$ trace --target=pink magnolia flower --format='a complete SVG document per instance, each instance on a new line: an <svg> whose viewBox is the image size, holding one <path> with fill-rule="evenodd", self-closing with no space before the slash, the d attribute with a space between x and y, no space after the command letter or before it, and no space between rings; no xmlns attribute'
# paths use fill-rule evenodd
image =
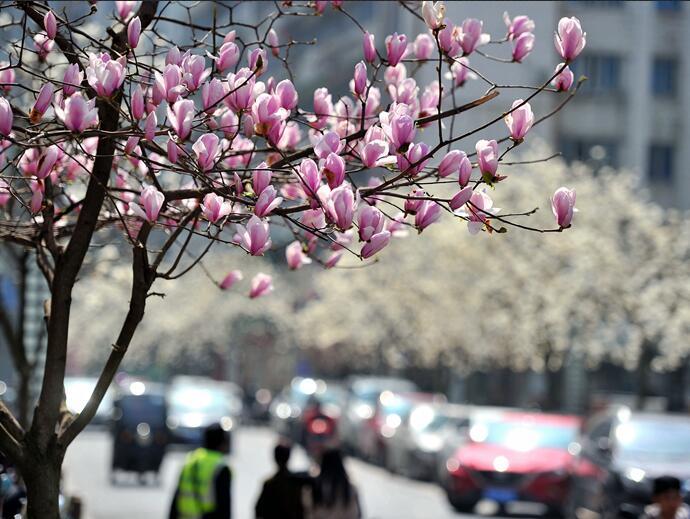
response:
<svg viewBox="0 0 690 519"><path fill-rule="evenodd" d="M404 206L404 210L406 214L410 214L415 215L420 208L423 202L423 198L427 196L423 190L419 189L413 189L405 200Z"/></svg>
<svg viewBox="0 0 690 519"><path fill-rule="evenodd" d="M44 61L47 56L52 50L54 46L54 40L48 37L48 35L44 33L38 33L33 37L34 43L34 47L37 53L40 60Z"/></svg>
<svg viewBox="0 0 690 519"><path fill-rule="evenodd" d="M47 35L51 40L55 39L57 32L57 22L54 14L52 10L48 10L44 16L43 21L45 30Z"/></svg>
<svg viewBox="0 0 690 519"><path fill-rule="evenodd" d="M287 110L291 110L298 106L298 94L293 84L290 80L286 79L281 81L276 85L275 92L279 99L282 107Z"/></svg>
<svg viewBox="0 0 690 519"><path fill-rule="evenodd" d="M454 26L447 18L444 22L445 27L438 32L438 39L441 50L447 55L453 58L460 52L460 43L457 37L459 27Z"/></svg>
<svg viewBox="0 0 690 519"><path fill-rule="evenodd" d="M482 33L483 25L483 21L476 19L470 18L465 20L464 20L460 29L459 38L460 45L463 51L464 55L470 55L476 48L489 42L490 38L490 34Z"/></svg>
<svg viewBox="0 0 690 519"><path fill-rule="evenodd" d="M119 89L125 79L126 71L126 56L115 60L111 59L109 54L103 53L99 55L89 54L89 65L86 69L86 75L88 83L96 92L99 97L110 97L115 91Z"/></svg>
<svg viewBox="0 0 690 519"><path fill-rule="evenodd" d="M355 65L354 74L353 87L352 89L356 95L360 97L364 95L366 91L367 83L367 70L364 61L361 61Z"/></svg>
<svg viewBox="0 0 690 519"><path fill-rule="evenodd" d="M553 213L560 228L566 228L570 227L573 216L577 209L575 208L576 194L574 189L572 190L565 187L561 187L556 190L551 201Z"/></svg>
<svg viewBox="0 0 690 519"><path fill-rule="evenodd" d="M40 121L43 115L52 102L54 91L53 83L45 83L41 89L37 98L30 112L30 119L32 123L36 123Z"/></svg>
<svg viewBox="0 0 690 519"><path fill-rule="evenodd" d="M211 69L206 67L206 61L204 56L187 53L184 57L181 64L182 72L182 82L190 92L195 92L211 73Z"/></svg>
<svg viewBox="0 0 690 519"><path fill-rule="evenodd" d="M534 34L530 33L523 33L513 41L512 57L513 61L519 63L533 50L535 38Z"/></svg>
<svg viewBox="0 0 690 519"><path fill-rule="evenodd" d="M267 43L271 49L272 53L275 57L278 57L280 53L280 45L278 36L275 29L271 28L267 34Z"/></svg>
<svg viewBox="0 0 690 519"><path fill-rule="evenodd" d="M237 282L243 279L243 273L239 270L233 270L227 274L219 284L219 287L223 290L228 290L232 288Z"/></svg>
<svg viewBox="0 0 690 519"><path fill-rule="evenodd" d="M270 184L272 177L272 171L269 169L267 169L267 164L262 161L252 173L252 189L256 195L260 195Z"/></svg>
<svg viewBox="0 0 690 519"><path fill-rule="evenodd" d="M130 20L127 27L127 32L128 44L131 49L135 49L138 45L140 37L141 31L141 22L139 17L136 16Z"/></svg>
<svg viewBox="0 0 690 519"><path fill-rule="evenodd" d="M442 1L425 1L422 2L422 16L428 28L432 30L437 30L442 26L445 15L445 3Z"/></svg>
<svg viewBox="0 0 690 519"><path fill-rule="evenodd" d="M415 122L412 116L408 114L406 105L398 105L389 112L381 112L379 115L381 125L389 142L394 150L400 152L407 150L409 144L413 142L416 132Z"/></svg>
<svg viewBox="0 0 690 519"><path fill-rule="evenodd" d="M360 252L361 257L364 259L368 259L386 247L390 242L392 234L389 230L384 230L372 236L370 240L364 244Z"/></svg>
<svg viewBox="0 0 690 519"><path fill-rule="evenodd" d="M220 123L218 129L223 131L225 138L231 139L236 136L239 130L239 120L236 114L232 110L226 109L222 114L220 118Z"/></svg>
<svg viewBox="0 0 690 519"><path fill-rule="evenodd" d="M405 154L399 154L397 163L399 170L409 176L415 176L422 171L429 159L427 156L429 153L429 146L423 142L412 145Z"/></svg>
<svg viewBox="0 0 690 519"><path fill-rule="evenodd" d="M335 153L330 153L326 158L321 161L322 172L326 177L329 186L332 190L342 184L345 178L345 174L346 170L345 165L345 160L340 156Z"/></svg>
<svg viewBox="0 0 690 519"><path fill-rule="evenodd" d="M574 74L568 66L563 67L565 63L561 63L557 65L554 73L557 72L563 68L563 70L552 80L551 85L555 88L560 91L566 91L570 89L574 81Z"/></svg>
<svg viewBox="0 0 690 519"><path fill-rule="evenodd" d="M216 63L216 67L220 73L236 65L239 61L240 53L238 46L233 42L226 42L219 48L219 56L215 59Z"/></svg>
<svg viewBox="0 0 690 519"><path fill-rule="evenodd" d="M399 211L392 219L387 221L386 228L391 234L392 237L401 238L405 237L409 234L408 229L408 225L404 222L405 218L405 213Z"/></svg>
<svg viewBox="0 0 690 519"><path fill-rule="evenodd" d="M10 104L4 97L0 97L0 134L4 136L9 136L12 130L13 118L13 112Z"/></svg>
<svg viewBox="0 0 690 519"><path fill-rule="evenodd" d="M81 84L83 80L83 72L79 68L78 64L70 64L67 69L63 77L63 88L62 86L63 93L66 97L70 96L77 91Z"/></svg>
<svg viewBox="0 0 690 519"><path fill-rule="evenodd" d="M377 55L375 47L375 35L368 32L365 32L363 36L363 52L364 58L367 62L372 63L376 60Z"/></svg>
<svg viewBox="0 0 690 519"><path fill-rule="evenodd" d="M203 203L201 207L203 215L212 223L215 223L226 216L231 213L232 205L230 202L226 201L220 196L214 193L209 193L203 198Z"/></svg>
<svg viewBox="0 0 690 519"><path fill-rule="evenodd" d="M10 68L10 63L5 61L0 61L0 90L6 92L6 93L10 91L14 82L15 84L15 72L13 68Z"/></svg>
<svg viewBox="0 0 690 519"><path fill-rule="evenodd" d="M454 195L452 199L450 200L449 205L452 210L455 211L459 209L467 203L470 199L473 193L473 190L471 186L467 186Z"/></svg>
<svg viewBox="0 0 690 519"><path fill-rule="evenodd" d="M133 10L136 6L138 2L135 0L116 0L115 4L118 15L120 19L125 20L129 17Z"/></svg>
<svg viewBox="0 0 690 519"><path fill-rule="evenodd" d="M468 231L473 235L478 233L489 222L492 215L498 213L501 209L493 207L493 200L482 190L473 192L468 203L465 214L468 219Z"/></svg>
<svg viewBox="0 0 690 519"><path fill-rule="evenodd" d="M213 113L218 109L220 101L223 99L226 94L226 85L217 78L214 78L209 82L204 83L202 87L202 106L205 112L209 114Z"/></svg>
<svg viewBox="0 0 690 519"><path fill-rule="evenodd" d="M359 152L360 160L362 161L363 165L369 168L377 167L386 164L394 163L396 161L395 157L389 155L389 146L387 142L383 140L373 140L361 146Z"/></svg>
<svg viewBox="0 0 690 519"><path fill-rule="evenodd" d="M263 221L255 215L252 215L249 220L246 226L237 223L237 232L233 240L239 244L249 252L252 256L260 256L271 247L272 243L270 237L270 231L269 224Z"/></svg>
<svg viewBox="0 0 690 519"><path fill-rule="evenodd" d="M366 205L360 210L358 218L359 236L361 241L368 241L376 234L380 233L383 229L385 221L385 217L381 211L375 207L368 205Z"/></svg>
<svg viewBox="0 0 690 519"><path fill-rule="evenodd" d="M389 85L388 89L390 97L397 103L407 105L411 107L418 104L418 99L417 99L419 90L415 79L411 78L406 78L398 83L397 85Z"/></svg>
<svg viewBox="0 0 690 519"><path fill-rule="evenodd" d="M344 231L352 227L352 223L357 204L354 194L351 187L348 183L344 183L331 191L324 205L329 218L336 226L339 230Z"/></svg>
<svg viewBox="0 0 690 519"><path fill-rule="evenodd" d="M415 215L415 225L420 233L422 231L427 227L435 222L440 218L442 207L433 200L424 200L420 205Z"/></svg>
<svg viewBox="0 0 690 519"><path fill-rule="evenodd" d="M288 117L289 113L287 110L281 107L280 99L277 96L266 93L262 93L256 99L252 106L251 112L254 123L254 130L257 135L268 135L275 126L280 124Z"/></svg>
<svg viewBox="0 0 690 519"><path fill-rule="evenodd" d="M471 162L466 155L460 162L459 166L459 170L458 181L461 187L465 187L469 183L471 176L472 170L472 166Z"/></svg>
<svg viewBox="0 0 690 519"><path fill-rule="evenodd" d="M282 203L283 199L282 197L277 197L276 189L271 184L261 191L254 208L255 215L262 217L268 216Z"/></svg>
<svg viewBox="0 0 690 519"><path fill-rule="evenodd" d="M324 264L325 268L329 269L335 267L344 254L344 249L339 249L341 250L334 251L327 259Z"/></svg>
<svg viewBox="0 0 690 519"><path fill-rule="evenodd" d="M39 213L42 208L44 196L45 187L43 181L39 180L32 180L29 182L32 195L30 202L30 209L33 214Z"/></svg>
<svg viewBox="0 0 690 519"><path fill-rule="evenodd" d="M329 119L333 112L333 105L331 96L326 88L317 88L314 92L314 115L310 120L312 126L317 129L321 129L326 126Z"/></svg>
<svg viewBox="0 0 690 519"><path fill-rule="evenodd" d="M315 198L321 186L321 173L316 163L311 159L303 159L299 168L299 176L305 192L309 198Z"/></svg>
<svg viewBox="0 0 690 519"><path fill-rule="evenodd" d="M259 297L272 293L274 289L271 276L263 273L259 273L255 275L251 282L251 286L249 296L251 299Z"/></svg>
<svg viewBox="0 0 690 519"><path fill-rule="evenodd" d="M534 116L531 107L529 103L523 103L523 99L518 99L513 102L512 109L514 109L503 118L510 132L511 139L515 141L521 141L532 127L534 120Z"/></svg>
<svg viewBox="0 0 690 519"><path fill-rule="evenodd" d="M248 56L248 63L249 69L256 72L256 76L261 76L265 71L267 67L267 58L266 51L262 48L256 48L251 51Z"/></svg>
<svg viewBox="0 0 690 519"><path fill-rule="evenodd" d="M167 157L171 164L176 164L178 160L179 156L179 146L175 141L171 133L168 133L168 141L166 145Z"/></svg>
<svg viewBox="0 0 690 519"><path fill-rule="evenodd" d="M444 157L438 167L439 177L444 178L452 174L459 173L461 164L468 158L462 150L450 150Z"/></svg>
<svg viewBox="0 0 690 519"><path fill-rule="evenodd" d="M156 70L154 73L154 81L152 91L152 97L153 103L157 106L164 100L171 104L175 102L185 90L184 85L181 84L182 78L182 71L178 65L168 64L164 69L162 74Z"/></svg>
<svg viewBox="0 0 690 519"><path fill-rule="evenodd" d="M190 100L177 100L172 106L168 105L167 110L167 115L169 123L171 127L181 141L183 141L191 134L192 124L195 113L194 101Z"/></svg>
<svg viewBox="0 0 690 519"><path fill-rule="evenodd" d="M331 131L329 131L324 133L314 146L314 152L319 158L324 159L332 153L338 154L342 149L343 145L338 134Z"/></svg>
<svg viewBox="0 0 690 519"><path fill-rule="evenodd" d="M535 28L535 22L527 16L523 15L516 16L515 18L511 19L508 13L504 12L503 16L504 22L508 29L507 36L509 40L517 39L521 34L533 32Z"/></svg>
<svg viewBox="0 0 690 519"><path fill-rule="evenodd" d="M155 186L150 185L143 188L140 195L140 201L144 208L134 203L130 203L130 208L135 215L151 223L155 223L158 217L165 200L164 194L157 190Z"/></svg>
<svg viewBox="0 0 690 519"><path fill-rule="evenodd" d="M476 149L480 172L492 178L495 177L498 166L498 146L496 140L479 140L476 144Z"/></svg>
<svg viewBox="0 0 690 519"><path fill-rule="evenodd" d="M10 186L4 179L0 178L0 207L4 207L8 203L11 198Z"/></svg>
<svg viewBox="0 0 690 519"><path fill-rule="evenodd" d="M145 125L145 129L144 131L146 140L152 142L155 138L157 127L157 117L155 111L150 113L149 113L146 119Z"/></svg>
<svg viewBox="0 0 690 519"><path fill-rule="evenodd" d="M136 120L142 119L145 113L145 106L144 95L140 85L137 85L132 92L131 97L131 111L132 117Z"/></svg>
<svg viewBox="0 0 690 519"><path fill-rule="evenodd" d="M403 34L399 36L397 32L388 36L385 41L387 52L387 60L391 66L396 66L404 56L407 48L407 37Z"/></svg>
<svg viewBox="0 0 690 519"><path fill-rule="evenodd" d="M302 244L298 241L294 241L287 246L285 251L287 263L290 270L296 270L302 267L303 265L312 263L311 259L303 250Z"/></svg>
<svg viewBox="0 0 690 519"><path fill-rule="evenodd" d="M430 58L432 54L435 47L435 42L431 35L427 33L420 33L417 37L414 42L414 49L416 58L422 60L426 60Z"/></svg>
<svg viewBox="0 0 690 519"><path fill-rule="evenodd" d="M554 36L554 41L556 49L562 58L567 62L571 61L579 55L586 45L586 33L583 33L579 20L575 17L562 17L559 22L557 31Z"/></svg>
<svg viewBox="0 0 690 519"><path fill-rule="evenodd" d="M456 87L462 87L468 79L476 79L477 76L468 68L469 64L469 60L465 57L460 57L455 60L451 67L451 72L446 74L446 79L453 79Z"/></svg>
<svg viewBox="0 0 690 519"><path fill-rule="evenodd" d="M39 159L36 173L35 174L38 179L42 180L49 176L60 156L60 151L57 145L51 145L42 153Z"/></svg>
<svg viewBox="0 0 690 519"><path fill-rule="evenodd" d="M249 109L253 102L253 93L255 82L252 72L247 68L242 68L236 74L230 73L227 77L229 93L225 100L229 107L236 112Z"/></svg>
<svg viewBox="0 0 690 519"><path fill-rule="evenodd" d="M218 136L212 133L208 133L199 137L192 147L192 148L196 155L198 164L201 171L204 172L211 170L215 165L221 150Z"/></svg>
<svg viewBox="0 0 690 519"><path fill-rule="evenodd" d="M99 122L98 110L95 105L95 99L86 100L81 93L70 96L65 100L63 108L56 106L55 111L57 116L67 128L74 132L79 133L83 132L85 129L98 126Z"/></svg>

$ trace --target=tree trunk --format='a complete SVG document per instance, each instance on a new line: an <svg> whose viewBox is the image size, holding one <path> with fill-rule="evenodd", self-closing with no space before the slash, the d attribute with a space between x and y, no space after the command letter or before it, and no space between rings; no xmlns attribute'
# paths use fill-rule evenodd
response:
<svg viewBox="0 0 690 519"><path fill-rule="evenodd" d="M638 363L637 372L637 381L635 407L638 410L642 410L645 408L647 397L649 394L650 387L649 374L651 361L654 354L650 346L645 343L643 346Z"/></svg>
<svg viewBox="0 0 690 519"><path fill-rule="evenodd" d="M18 422L26 429L28 429L29 423L29 410L31 402L31 393L30 389L31 379L31 370L20 370L18 373L18 383L17 402Z"/></svg>
<svg viewBox="0 0 690 519"><path fill-rule="evenodd" d="M544 409L548 411L555 411L560 410L562 406L563 384L563 375L564 371L562 366L554 370L547 367L544 372L545 382Z"/></svg>
<svg viewBox="0 0 690 519"><path fill-rule="evenodd" d="M59 501L61 468L63 455L57 452L55 446L51 445L46 453L40 453L34 448L27 449L27 456L21 468L27 492L27 519L59 519Z"/></svg>

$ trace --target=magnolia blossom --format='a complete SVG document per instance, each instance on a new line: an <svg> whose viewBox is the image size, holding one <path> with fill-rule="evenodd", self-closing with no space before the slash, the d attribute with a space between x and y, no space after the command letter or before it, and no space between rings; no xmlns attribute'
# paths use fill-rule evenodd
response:
<svg viewBox="0 0 690 519"><path fill-rule="evenodd" d="M248 61L249 69L256 72L256 76L261 76L265 71L267 67L267 58L266 51L261 48L258 48L251 50L248 56Z"/></svg>
<svg viewBox="0 0 690 519"><path fill-rule="evenodd" d="M208 133L199 137L192 147L193 150L196 155L198 164L201 171L205 172L210 170L214 167L220 153L220 146L218 136L212 133Z"/></svg>
<svg viewBox="0 0 690 519"><path fill-rule="evenodd" d="M556 190L551 200L552 210L557 222L560 228L565 228L570 227L574 212L578 212L575 207L576 195L575 190L568 189L567 187L561 187Z"/></svg>
<svg viewBox="0 0 690 519"><path fill-rule="evenodd" d="M471 234L476 234L488 223L491 216L499 212L500 208L493 208L493 200L482 190L473 192L470 198L467 212L465 213L468 219L468 229Z"/></svg>
<svg viewBox="0 0 690 519"><path fill-rule="evenodd" d="M422 200L415 214L415 225L420 232L430 225L437 221L441 216L442 207L439 204L432 200Z"/></svg>
<svg viewBox="0 0 690 519"><path fill-rule="evenodd" d="M133 118L138 120L142 119L145 113L145 104L144 95L140 85L137 85L132 92L131 97L131 113Z"/></svg>
<svg viewBox="0 0 690 519"><path fill-rule="evenodd" d="M586 33L583 33L579 20L575 17L562 17L559 22L557 31L554 36L554 42L557 50L561 57L567 62L571 61L579 55L586 45Z"/></svg>
<svg viewBox="0 0 690 519"><path fill-rule="evenodd" d="M444 157L438 167L439 177L444 178L452 174L459 173L462 165L469 160L467 157L466 153L460 150L450 150Z"/></svg>
<svg viewBox="0 0 690 519"><path fill-rule="evenodd" d="M81 84L84 76L82 71L79 69L79 65L77 63L68 65L67 69L63 77L63 85L62 87L64 96L70 96L77 91Z"/></svg>
<svg viewBox="0 0 690 519"><path fill-rule="evenodd" d="M232 212L232 205L230 202L226 201L220 196L214 193L209 193L203 198L203 203L201 207L203 215L212 223L215 223Z"/></svg>
<svg viewBox="0 0 690 519"><path fill-rule="evenodd" d="M239 270L233 270L227 274L219 284L219 287L223 290L228 290L232 288L237 282L243 279L243 273Z"/></svg>
<svg viewBox="0 0 690 519"><path fill-rule="evenodd" d="M490 38L490 34L482 33L483 23L481 20L471 18L463 21L460 29L459 38L459 42L464 54L467 55L471 54L476 48L489 42Z"/></svg>
<svg viewBox="0 0 690 519"><path fill-rule="evenodd" d="M321 129L325 127L333 111L333 105L331 96L326 88L317 88L314 92L314 96L313 100L314 106L314 116L309 120L314 128Z"/></svg>
<svg viewBox="0 0 690 519"><path fill-rule="evenodd" d="M460 43L458 39L459 31L459 27L454 26L447 18L444 22L444 28L437 32L437 37L440 49L447 55L453 59L460 51Z"/></svg>
<svg viewBox="0 0 690 519"><path fill-rule="evenodd" d="M311 259L304 251L302 245L299 241L294 241L286 247L285 253L288 266L290 270L296 270L302 267L303 265L312 263Z"/></svg>
<svg viewBox="0 0 690 519"><path fill-rule="evenodd" d="M404 34L399 36L397 32L388 36L385 41L387 52L387 60L391 66L396 66L404 56L407 46L407 38Z"/></svg>
<svg viewBox="0 0 690 519"><path fill-rule="evenodd" d="M530 33L523 33L518 37L514 40L513 44L512 57L513 61L520 63L533 49L534 45L535 38L534 34Z"/></svg>
<svg viewBox="0 0 690 519"><path fill-rule="evenodd" d="M377 55L375 47L375 36L365 31L363 38L363 53L364 57L367 62L372 63L376 60Z"/></svg>
<svg viewBox="0 0 690 519"><path fill-rule="evenodd" d="M363 145L360 145L359 154L362 164L368 168L371 168L397 162L395 156L389 156L389 144L384 140L373 140Z"/></svg>
<svg viewBox="0 0 690 519"><path fill-rule="evenodd" d="M358 218L359 236L361 241L369 241L376 234L382 232L385 222L385 218L382 212L374 206L366 205L360 210Z"/></svg>
<svg viewBox="0 0 690 519"><path fill-rule="evenodd" d="M471 186L467 186L461 190L453 196L449 203L450 208L454 211L458 210L468 202L472 196L473 190Z"/></svg>
<svg viewBox="0 0 690 519"><path fill-rule="evenodd" d="M135 215L151 223L155 223L158 218L159 213L164 203L165 199L164 194L157 190L155 186L150 185L143 188L140 195L140 201L143 206L143 208L139 205L132 203L130 204L130 208Z"/></svg>
<svg viewBox="0 0 690 519"><path fill-rule="evenodd" d="M206 113L211 114L215 112L220 102L226 94L226 85L217 78L214 78L209 82L204 83L202 87L202 107Z"/></svg>
<svg viewBox="0 0 690 519"><path fill-rule="evenodd" d="M530 104L525 102L521 99L518 99L513 102L512 111L505 116L504 120L510 132L511 139L517 142L522 140L533 125L534 117Z"/></svg>
<svg viewBox="0 0 690 519"><path fill-rule="evenodd" d="M343 145L338 134L334 132L325 132L322 137L318 140L314 146L314 152L319 158L324 159L332 153L338 154L343 147Z"/></svg>
<svg viewBox="0 0 690 519"><path fill-rule="evenodd" d="M10 63L4 61L0 61L0 91L9 92L12 88L12 84L15 83L15 72L13 68L10 68Z"/></svg>
<svg viewBox="0 0 690 519"><path fill-rule="evenodd" d="M408 176L414 176L418 174L422 171L429 159L428 155L430 150L428 145L423 142L412 145L405 154L398 155L398 168Z"/></svg>
<svg viewBox="0 0 690 519"><path fill-rule="evenodd" d="M435 2L426 0L422 2L422 15L425 22L429 29L434 30L439 29L443 22L445 15L445 3L442 1Z"/></svg>
<svg viewBox="0 0 690 519"><path fill-rule="evenodd" d="M59 158L61 153L57 145L51 145L44 150L39 159L37 170L35 174L37 178L42 180L49 176L52 170Z"/></svg>
<svg viewBox="0 0 690 519"><path fill-rule="evenodd" d="M149 113L146 119L144 133L145 133L145 137L149 142L153 142L155 135L157 127L157 116L154 110L150 113Z"/></svg>
<svg viewBox="0 0 690 519"><path fill-rule="evenodd" d="M268 32L267 37L267 41L271 49L272 53L275 57L279 57L280 51L280 45L277 33L276 33L275 29L271 28Z"/></svg>
<svg viewBox="0 0 690 519"><path fill-rule="evenodd" d="M115 4L118 15L122 20L127 20L133 10L136 6L138 2L135 0L116 0Z"/></svg>
<svg viewBox="0 0 690 519"><path fill-rule="evenodd" d="M429 59L432 55L435 45L434 39L427 33L420 33L417 37L414 42L414 49L416 58L421 60L425 60Z"/></svg>
<svg viewBox="0 0 690 519"><path fill-rule="evenodd" d="M13 112L10 104L4 97L0 97L0 134L4 136L9 136L12 130L13 118Z"/></svg>
<svg viewBox="0 0 690 519"><path fill-rule="evenodd" d="M45 83L41 89L37 98L30 112L30 121L35 124L40 121L42 116L50 105L53 99L54 89L52 83Z"/></svg>
<svg viewBox="0 0 690 519"><path fill-rule="evenodd" d="M342 184L345 178L346 169L345 168L345 160L335 153L331 153L324 159L322 159L321 164L322 171L326 178L329 186L332 190Z"/></svg>
<svg viewBox="0 0 690 519"><path fill-rule="evenodd" d="M0 207L4 207L8 203L11 198L10 186L4 179L0 178Z"/></svg>
<svg viewBox="0 0 690 519"><path fill-rule="evenodd" d="M275 88L275 93L279 100L282 107L287 110L291 110L297 107L298 101L298 94L293 84L288 78L278 83Z"/></svg>
<svg viewBox="0 0 690 519"><path fill-rule="evenodd" d="M48 35L44 33L37 33L33 39L34 43L34 47L37 53L40 60L44 60L47 56L52 50L54 46L54 40L48 37Z"/></svg>
<svg viewBox="0 0 690 519"><path fill-rule="evenodd" d="M384 230L372 236L370 240L363 245L360 254L363 259L367 259L371 257L387 246L390 242L391 236L392 236L391 232L387 230Z"/></svg>
<svg viewBox="0 0 690 519"><path fill-rule="evenodd" d="M170 64L163 69L163 73L156 71L154 73L154 81L152 91L152 99L155 105L159 104L164 100L170 104L175 102L185 90L184 84L181 84L182 78L182 71L178 65Z"/></svg>
<svg viewBox="0 0 690 519"><path fill-rule="evenodd" d="M186 53L181 63L182 73L182 82L190 92L196 91L211 73L211 69L206 67L206 61L204 56Z"/></svg>
<svg viewBox="0 0 690 519"><path fill-rule="evenodd" d="M495 177L498 166L498 146L496 140L481 140L476 143L476 149L479 167L481 172L491 178Z"/></svg>
<svg viewBox="0 0 690 519"><path fill-rule="evenodd" d="M509 40L513 40L525 33L530 33L534 31L535 27L534 21L527 16L523 15L517 16L515 18L511 19L508 13L504 11L503 18L508 30L507 36Z"/></svg>
<svg viewBox="0 0 690 519"><path fill-rule="evenodd" d="M52 10L48 10L44 16L43 21L45 30L47 35L51 40L55 39L57 32L57 22L54 14Z"/></svg>
<svg viewBox="0 0 690 519"><path fill-rule="evenodd" d="M236 224L237 232L233 240L240 245L250 254L254 256L260 256L271 247L272 243L270 237L270 231L269 224L263 221L255 215L252 215L246 225Z"/></svg>
<svg viewBox="0 0 690 519"><path fill-rule="evenodd" d="M253 102L253 92L255 83L254 74L247 68L242 68L235 74L231 73L227 75L228 89L229 94L225 99L226 104L233 110L237 112L248 109Z"/></svg>
<svg viewBox="0 0 690 519"><path fill-rule="evenodd" d="M127 29L128 44L131 49L135 49L138 45L142 27L141 28L141 24L140 17L136 16L130 20L128 24Z"/></svg>
<svg viewBox="0 0 690 519"><path fill-rule="evenodd" d="M262 273L257 273L254 277L251 282L251 286L249 296L251 299L263 296L273 292L274 288L272 282L272 276Z"/></svg>
<svg viewBox="0 0 690 519"><path fill-rule="evenodd" d="M367 84L367 72L365 62L361 61L355 65L353 85L353 89L354 93L358 96L363 96L366 90Z"/></svg>
<svg viewBox="0 0 690 519"><path fill-rule="evenodd" d="M83 132L85 129L98 126L99 122L98 110L95 105L95 99L86 100L81 93L70 96L64 101L64 107L55 106L55 112L57 116L67 128L74 132L79 133Z"/></svg>
<svg viewBox="0 0 690 519"><path fill-rule="evenodd" d="M119 89L125 79L126 71L126 57L124 56L115 60L111 59L110 55L105 52L99 55L89 54L89 65L86 69L86 75L88 83L96 92L100 97L110 97L115 91Z"/></svg>
<svg viewBox="0 0 690 519"><path fill-rule="evenodd" d="M570 68L567 66L564 67L565 63L561 63L557 65L554 74L560 70L561 72L552 80L551 85L555 88L560 91L566 91L570 89L574 81L574 75Z"/></svg>
<svg viewBox="0 0 690 519"><path fill-rule="evenodd" d="M39 180L31 180L29 184L32 194L30 202L30 209L33 214L35 214L41 211L43 204L45 188L43 181Z"/></svg>
<svg viewBox="0 0 690 519"><path fill-rule="evenodd" d="M270 185L261 191L255 205L254 212L257 216L262 217L270 215L274 209L275 209L282 203L283 199L276 196L277 194L276 189Z"/></svg>
<svg viewBox="0 0 690 519"><path fill-rule="evenodd" d="M229 68L233 67L238 63L240 56L240 52L238 46L233 42L225 42L220 48L218 57L214 59L216 63L216 67L219 72L223 72Z"/></svg>
<svg viewBox="0 0 690 519"><path fill-rule="evenodd" d="M342 231L351 228L355 210L358 204L351 187L349 183L344 183L330 192L325 202L325 208L328 216L333 223Z"/></svg>

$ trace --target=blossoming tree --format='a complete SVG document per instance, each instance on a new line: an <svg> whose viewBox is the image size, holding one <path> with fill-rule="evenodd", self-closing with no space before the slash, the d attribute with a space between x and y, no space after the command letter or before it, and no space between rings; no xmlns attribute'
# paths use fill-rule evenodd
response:
<svg viewBox="0 0 690 519"><path fill-rule="evenodd" d="M46 364L37 405L29 428L24 429L0 402L0 447L21 469L27 485L29 518L56 518L60 466L67 447L92 418L129 345L156 284L179 277L197 265L214 244L241 248L252 256L261 256L272 247L271 230L280 226L295 237L285 252L292 269L311 261L333 268L345 253L367 262L377 255L401 229L414 228L420 233L444 214L468 221L472 232L504 232L510 227L556 233L571 225L575 193L559 188L552 200L557 223L541 229L516 222L526 215L518 213L497 214L487 189L507 180L500 163L533 127L560 109L576 92L568 65L582 51L586 40L577 18L562 18L555 33L555 49L564 61L543 85L512 85L525 92L521 99L495 99L503 90L469 61L481 44L507 45L510 62L524 61L535 43L527 17L509 18L507 32L494 38L482 32L481 20L445 20L443 2L426 2L407 12L418 19L421 34L413 42L406 34L378 35L368 33L341 2L292 2L276 3L274 12L262 20L238 20L238 5L214 3L211 24L196 24L195 11L209 8L208 2L182 7L188 16L173 17L156 1L95 2L90 13L71 14L64 4L55 12L46 3L21 0L2 2L9 37L0 67L0 129L2 158L0 239L36 250L37 261L50 286L51 299L46 304L47 339ZM131 247L132 286L129 307L89 403L79 415L72 416L61 406L73 288L90 250L104 241L118 240ZM301 44L279 36L282 19L295 16L340 16L339 23L355 23L363 33L363 60L353 65L353 79L333 96L326 88L300 93L288 68ZM454 133L452 121L467 110L490 103L496 115L478 128ZM453 93L471 73L487 84L485 95L458 106ZM534 117L529 101L539 94L563 96L555 111ZM475 142L476 153L465 154L458 146L472 146L478 132L504 119L508 130L494 139ZM439 78L420 89L407 66L435 67ZM251 280L250 297L257 298L273 290L270 277L260 273ZM114 8L112 25L94 31L93 13ZM447 198L433 193L437 184L456 184L458 192ZM208 241L198 254L188 247L196 236ZM242 278L234 271L221 284L228 290ZM445 69L451 72L452 84L441 84ZM174 40L190 42L181 50L175 46Z"/></svg>

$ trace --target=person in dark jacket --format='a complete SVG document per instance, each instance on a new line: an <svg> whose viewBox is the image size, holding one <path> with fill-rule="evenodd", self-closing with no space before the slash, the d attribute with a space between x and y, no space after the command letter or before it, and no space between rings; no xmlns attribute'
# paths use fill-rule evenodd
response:
<svg viewBox="0 0 690 519"><path fill-rule="evenodd" d="M255 519L301 519L305 518L304 499L304 494L309 491L311 480L306 474L299 474L293 473L287 468L291 452L291 448L288 444L280 443L274 448L274 457L277 467L277 472L270 478L265 481L260 495L255 507Z"/></svg>
<svg viewBox="0 0 690 519"><path fill-rule="evenodd" d="M219 424L214 424L205 429L203 446L189 453L179 479L179 483L172 502L169 519L231 519L231 472L225 460L230 445L228 435Z"/></svg>

